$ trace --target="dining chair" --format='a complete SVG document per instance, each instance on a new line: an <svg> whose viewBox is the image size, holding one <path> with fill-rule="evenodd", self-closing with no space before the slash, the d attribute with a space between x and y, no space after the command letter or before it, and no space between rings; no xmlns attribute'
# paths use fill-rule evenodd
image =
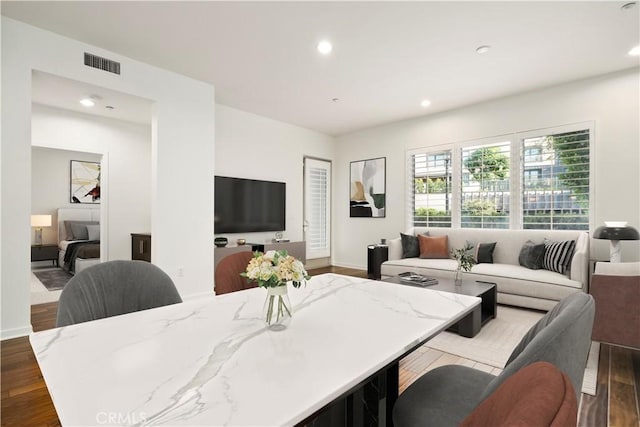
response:
<svg viewBox="0 0 640 427"><path fill-rule="evenodd" d="M578 401L582 386L582 380L590 346L595 308L593 298L589 295L582 292L576 292L560 301L527 332L510 356L503 371L497 376L475 369L460 365L449 365L440 367L428 372L414 382L398 397L393 410L393 422L396 427L425 425L456 426L481 402L494 392L506 379L525 366L538 361L545 361L553 364L570 378Z"/></svg>
<svg viewBox="0 0 640 427"><path fill-rule="evenodd" d="M232 254L222 259L217 266L215 270L215 281L214 286L215 294L218 295L247 289L257 287L257 283L250 282L239 274L245 272L249 262L253 257L252 251L244 251Z"/></svg>
<svg viewBox="0 0 640 427"><path fill-rule="evenodd" d="M150 263L142 261L129 261L119 260L100 263L87 268L76 274L63 289L58 304L56 327L64 326L158 307L183 302L171 278L158 267Z"/></svg>
<svg viewBox="0 0 640 427"><path fill-rule="evenodd" d="M459 427L485 426L498 427L529 426L545 426L556 427L575 426L577 421L577 402L575 392L568 376L548 362L536 362L521 369L507 379L489 396L472 411L461 423Z"/></svg>

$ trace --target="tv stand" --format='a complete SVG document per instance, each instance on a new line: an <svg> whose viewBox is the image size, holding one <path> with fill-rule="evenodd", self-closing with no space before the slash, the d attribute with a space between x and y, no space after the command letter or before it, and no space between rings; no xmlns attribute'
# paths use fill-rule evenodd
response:
<svg viewBox="0 0 640 427"><path fill-rule="evenodd" d="M217 247L214 248L214 270L220 261L220 260L234 253L248 251L255 251L266 252L272 250L285 250L292 256L299 260L304 264L306 263L306 241L297 241L294 242L257 243L247 243L244 245L237 246Z"/></svg>

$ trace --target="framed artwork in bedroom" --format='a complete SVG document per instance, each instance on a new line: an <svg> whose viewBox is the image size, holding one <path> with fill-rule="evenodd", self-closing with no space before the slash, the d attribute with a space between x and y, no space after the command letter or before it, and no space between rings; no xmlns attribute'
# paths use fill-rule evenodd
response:
<svg viewBox="0 0 640 427"><path fill-rule="evenodd" d="M350 217L363 217L384 218L386 214L386 157L377 158L350 162Z"/></svg>
<svg viewBox="0 0 640 427"><path fill-rule="evenodd" d="M70 160L70 203L96 204L100 204L100 163L87 161Z"/></svg>

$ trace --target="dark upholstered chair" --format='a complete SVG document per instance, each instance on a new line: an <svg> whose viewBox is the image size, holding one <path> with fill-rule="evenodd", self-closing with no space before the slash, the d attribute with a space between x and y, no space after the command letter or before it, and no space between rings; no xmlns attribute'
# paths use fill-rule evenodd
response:
<svg viewBox="0 0 640 427"><path fill-rule="evenodd" d="M498 427L510 427L519 426L523 427L538 426L563 427L576 425L577 419L577 404L576 395L568 376L548 362L536 362L523 368L511 376L494 392L475 408L471 414L463 420L459 427L485 426Z"/></svg>
<svg viewBox="0 0 640 427"><path fill-rule="evenodd" d="M596 308L592 340L636 348L640 348L640 294L640 262L613 263L607 262L598 262L591 280L589 291L595 300Z"/></svg>
<svg viewBox="0 0 640 427"><path fill-rule="evenodd" d="M395 427L431 425L443 427L457 425L481 402L494 392L506 379L525 366L538 361L548 361L570 377L578 401L582 386L582 380L590 346L594 315L594 302L590 295L578 291L562 300L530 329L513 351L502 373L496 376L469 367L458 365L443 366L428 372L411 385L399 396L393 411L393 419Z"/></svg>
<svg viewBox="0 0 640 427"><path fill-rule="evenodd" d="M56 325L59 327L163 306L183 302L171 278L155 265L141 261L110 261L89 267L76 274L67 284L64 288L59 299Z"/></svg>
<svg viewBox="0 0 640 427"><path fill-rule="evenodd" d="M245 272L248 264L253 257L252 251L244 251L229 255L220 261L215 270L215 284L214 288L217 295L258 287L256 283L249 282L246 278L240 276L240 273Z"/></svg>

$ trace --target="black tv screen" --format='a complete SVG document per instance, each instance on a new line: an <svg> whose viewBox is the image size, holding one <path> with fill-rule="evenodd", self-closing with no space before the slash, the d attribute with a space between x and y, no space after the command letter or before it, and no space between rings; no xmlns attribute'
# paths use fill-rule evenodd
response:
<svg viewBox="0 0 640 427"><path fill-rule="evenodd" d="M214 233L218 234L225 233L280 231L285 230L286 197L286 183L219 176L215 176L214 196L215 206Z"/></svg>

